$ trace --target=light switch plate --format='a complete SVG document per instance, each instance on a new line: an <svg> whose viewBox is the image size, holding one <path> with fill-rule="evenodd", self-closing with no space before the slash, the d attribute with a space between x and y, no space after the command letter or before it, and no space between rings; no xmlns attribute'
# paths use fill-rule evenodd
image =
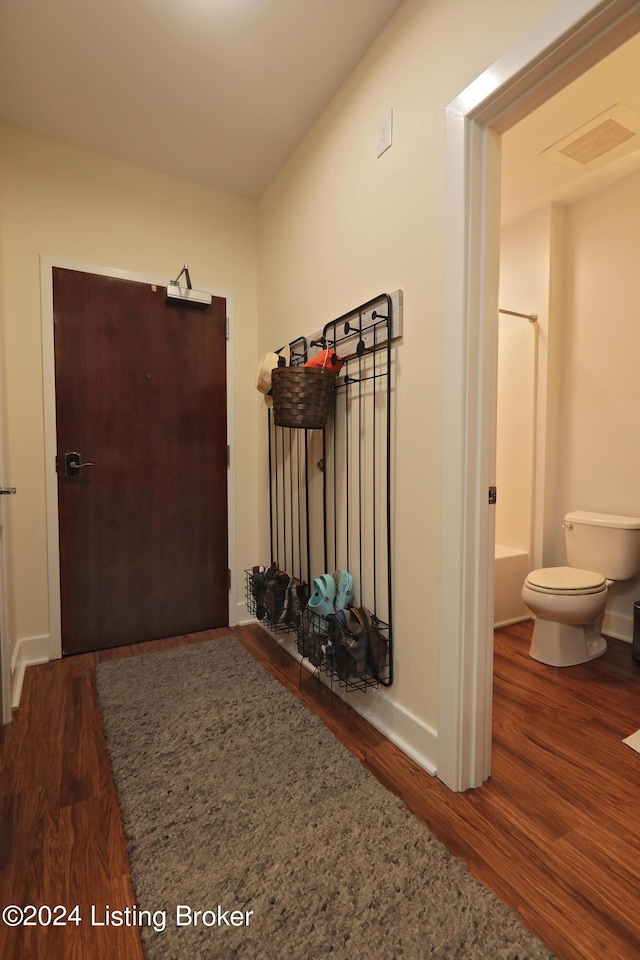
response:
<svg viewBox="0 0 640 960"><path fill-rule="evenodd" d="M377 157L379 158L392 145L393 125L393 110L391 109L378 121L377 134Z"/></svg>

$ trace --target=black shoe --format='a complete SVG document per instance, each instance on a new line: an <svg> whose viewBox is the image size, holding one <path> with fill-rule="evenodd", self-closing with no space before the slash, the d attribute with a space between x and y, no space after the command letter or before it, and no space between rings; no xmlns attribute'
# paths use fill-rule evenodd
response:
<svg viewBox="0 0 640 960"><path fill-rule="evenodd" d="M287 573L278 570L271 579L268 579L265 592L265 603L269 618L274 625L279 622L284 612L290 578Z"/></svg>
<svg viewBox="0 0 640 960"><path fill-rule="evenodd" d="M266 608L264 603L267 581L266 573L259 567L253 567L251 591L256 601L256 615L258 620L262 620L266 615Z"/></svg>

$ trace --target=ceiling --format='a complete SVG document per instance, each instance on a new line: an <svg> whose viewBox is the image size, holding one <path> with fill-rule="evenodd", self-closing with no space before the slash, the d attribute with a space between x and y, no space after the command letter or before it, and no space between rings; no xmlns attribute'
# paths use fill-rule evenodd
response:
<svg viewBox="0 0 640 960"><path fill-rule="evenodd" d="M3 0L0 37L0 120L84 148L243 196L259 197L397 9L403 0Z"/></svg>
<svg viewBox="0 0 640 960"><path fill-rule="evenodd" d="M635 136L591 163L575 164L574 169L542 155L543 151L616 104L623 104L637 114L640 121L640 34L633 38L503 135L502 142L502 221L508 223L549 202L569 204L640 168L640 134Z"/></svg>
<svg viewBox="0 0 640 960"><path fill-rule="evenodd" d="M0 39L0 120L91 150L252 199L260 196L402 2L402 0L57 0L3 0ZM569 203L640 167L640 136L578 172L542 156L544 150L614 104L623 103L640 115L640 34L566 88L503 136L502 222L509 222L550 201Z"/></svg>

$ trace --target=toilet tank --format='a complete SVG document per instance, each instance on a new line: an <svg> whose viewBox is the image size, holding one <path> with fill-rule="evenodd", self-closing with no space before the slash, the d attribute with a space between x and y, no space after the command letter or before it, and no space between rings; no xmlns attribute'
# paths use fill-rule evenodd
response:
<svg viewBox="0 0 640 960"><path fill-rule="evenodd" d="M568 566L601 573L607 579L616 581L629 579L640 573L640 518L579 511L566 514L564 520L567 560Z"/></svg>

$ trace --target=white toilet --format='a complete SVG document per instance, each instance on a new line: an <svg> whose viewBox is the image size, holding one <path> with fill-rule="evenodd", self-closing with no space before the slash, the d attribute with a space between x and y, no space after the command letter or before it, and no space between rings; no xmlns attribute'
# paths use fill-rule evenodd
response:
<svg viewBox="0 0 640 960"><path fill-rule="evenodd" d="M531 657L544 663L555 666L569 666L589 661L603 654L607 648L606 640L600 634L609 585L616 581L629 579L640 573L640 518L576 511L567 514L564 519L567 566L544 568L532 571L526 578L522 591L522 599L536 617L530 651Z"/></svg>

